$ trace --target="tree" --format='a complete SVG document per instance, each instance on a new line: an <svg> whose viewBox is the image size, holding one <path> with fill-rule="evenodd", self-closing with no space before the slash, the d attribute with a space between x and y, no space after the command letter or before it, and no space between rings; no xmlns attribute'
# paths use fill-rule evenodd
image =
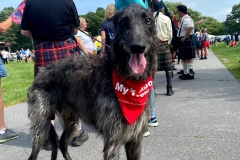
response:
<svg viewBox="0 0 240 160"><path fill-rule="evenodd" d="M230 34L237 31L238 32L240 32L240 3L235 5L234 5L230 14L228 14L225 22L224 22L227 28L228 33L230 33Z"/></svg>
<svg viewBox="0 0 240 160"><path fill-rule="evenodd" d="M96 13L92 12L88 12L86 15L82 15L86 20L88 24L87 31L91 34L89 35L96 36L98 33L98 29L100 29L100 26L104 19L105 10L103 8L99 7L98 9L97 7Z"/></svg>

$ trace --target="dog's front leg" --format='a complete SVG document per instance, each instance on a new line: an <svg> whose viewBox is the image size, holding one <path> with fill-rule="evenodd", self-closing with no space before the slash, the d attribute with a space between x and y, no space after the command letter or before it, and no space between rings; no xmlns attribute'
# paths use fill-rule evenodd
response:
<svg viewBox="0 0 240 160"><path fill-rule="evenodd" d="M126 143L125 146L126 156L127 154L127 160L140 160L141 153L142 147L142 138L138 137L137 140L132 140Z"/></svg>
<svg viewBox="0 0 240 160"><path fill-rule="evenodd" d="M121 145L118 144L120 143L116 141L118 140L114 140L106 142L105 141L104 147L104 151L103 149L104 155L104 160L119 160L119 153Z"/></svg>

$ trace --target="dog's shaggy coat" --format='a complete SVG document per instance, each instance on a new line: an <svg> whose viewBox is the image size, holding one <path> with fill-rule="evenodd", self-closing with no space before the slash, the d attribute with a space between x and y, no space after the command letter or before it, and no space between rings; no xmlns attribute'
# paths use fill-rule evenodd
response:
<svg viewBox="0 0 240 160"><path fill-rule="evenodd" d="M106 56L102 58L95 56L84 57L82 56L73 56L47 66L42 68L29 89L28 94L28 115L31 122L30 132L31 132L33 144L32 149L32 153L28 160L35 160L44 141L50 138L52 146L52 159L56 160L59 147L65 159L70 160L71 158L67 150L68 141L78 125L79 119L86 123L95 127L104 140L104 147L103 151L105 160L115 160L119 159L119 151L121 146L125 145L126 155L128 160L139 160L141 153L141 145L143 134L146 130L150 114L150 94L149 94L146 105L142 113L139 117L132 125L128 125L121 112L117 98L114 91L114 87L112 83L112 70L114 70L118 75L124 79L135 80L139 81L144 80L153 75L156 70L156 44L154 18L151 11L144 9L137 5L133 5L128 8L117 13L113 19L116 31L115 39L112 48L111 56ZM130 57L134 54L143 54L147 62L143 72L133 71L129 64ZM59 141L55 130L50 121L55 115L56 114L61 121L63 128L63 132Z"/></svg>

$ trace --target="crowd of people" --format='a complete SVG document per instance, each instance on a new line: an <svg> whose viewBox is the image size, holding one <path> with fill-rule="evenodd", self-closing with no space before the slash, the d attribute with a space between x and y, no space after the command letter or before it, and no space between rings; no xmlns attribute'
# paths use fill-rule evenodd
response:
<svg viewBox="0 0 240 160"><path fill-rule="evenodd" d="M17 63L22 63L24 60L27 64L28 63L32 61L34 61L34 59L35 55L34 50L28 50L30 49L24 50L23 48L20 50L16 50L15 54L12 54L4 49L0 50L0 57L3 62L3 64L7 64L10 62L8 61L13 62L15 61L16 58Z"/></svg>

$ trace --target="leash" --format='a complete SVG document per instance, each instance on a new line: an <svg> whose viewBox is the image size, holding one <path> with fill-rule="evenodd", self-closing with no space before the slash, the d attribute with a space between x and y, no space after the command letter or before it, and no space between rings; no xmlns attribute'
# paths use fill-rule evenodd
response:
<svg viewBox="0 0 240 160"><path fill-rule="evenodd" d="M77 27L73 25L72 24L73 28L74 28L78 30L86 35L92 39L96 40L97 41L103 45L104 45L109 48L112 48L110 46L98 40L94 37L93 37L81 30Z"/></svg>

